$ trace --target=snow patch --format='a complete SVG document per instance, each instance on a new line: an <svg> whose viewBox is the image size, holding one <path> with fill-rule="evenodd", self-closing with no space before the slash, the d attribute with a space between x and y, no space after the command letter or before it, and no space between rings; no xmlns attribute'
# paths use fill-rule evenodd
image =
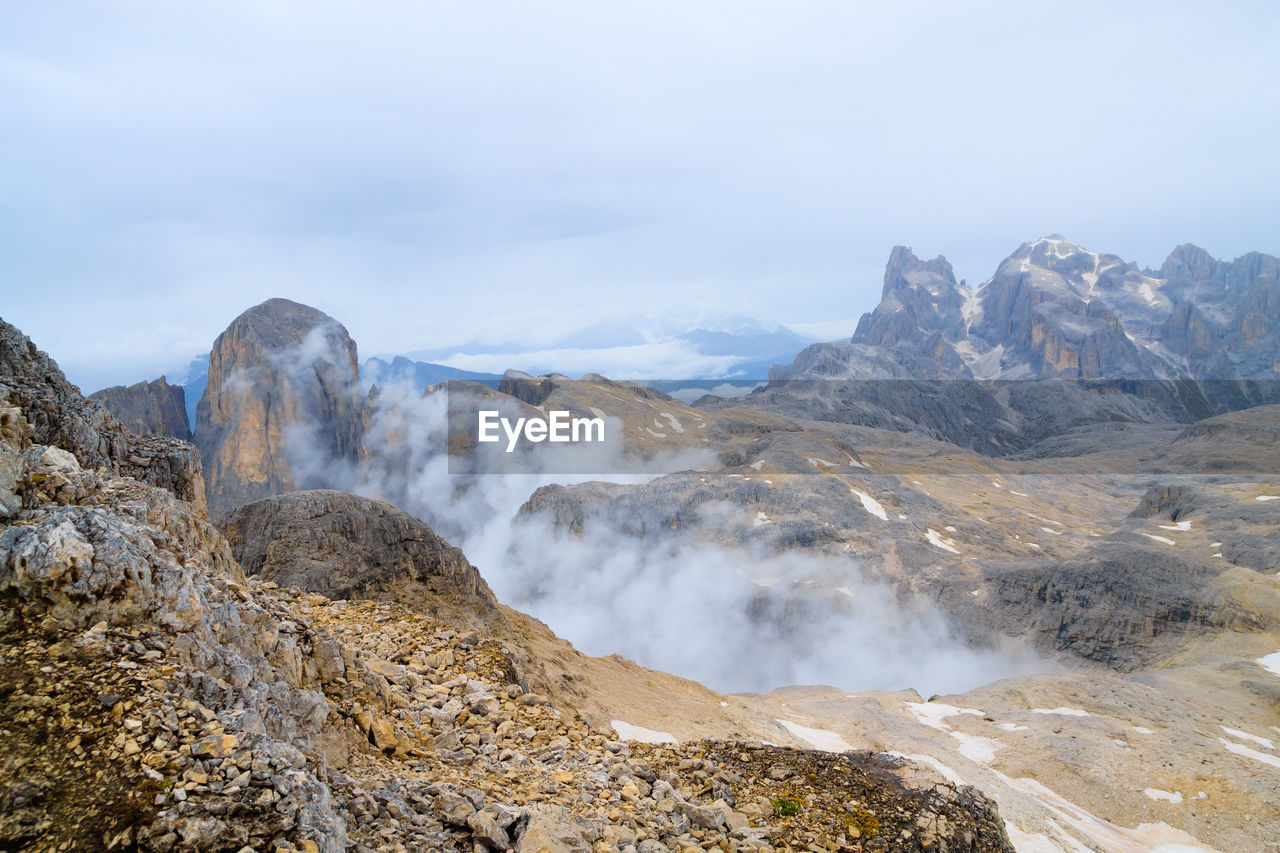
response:
<svg viewBox="0 0 1280 853"><path fill-rule="evenodd" d="M1256 662L1275 675L1280 676L1280 650L1274 653L1260 658Z"/></svg>
<svg viewBox="0 0 1280 853"><path fill-rule="evenodd" d="M1222 738L1216 739L1227 749L1233 753L1253 759L1276 768L1280 768L1280 757L1260 752L1244 745L1232 742Z"/></svg>
<svg viewBox="0 0 1280 853"><path fill-rule="evenodd" d="M1085 717L1091 716L1088 712L1082 709L1077 709L1066 707L1057 707L1059 708L1047 709L1037 708L1031 709L1031 713L1050 715Z"/></svg>
<svg viewBox="0 0 1280 853"><path fill-rule="evenodd" d="M867 494L856 489L851 488L851 492L858 497L864 509L869 513L885 521L889 519L886 511L882 504Z"/></svg>
<svg viewBox="0 0 1280 853"><path fill-rule="evenodd" d="M929 528L926 533L926 537L931 544L945 551L955 554L960 554L959 550L955 548L955 542L951 539L943 538L936 530Z"/></svg>
<svg viewBox="0 0 1280 853"><path fill-rule="evenodd" d="M1186 531L1191 529L1191 521L1181 521L1171 525L1159 525L1162 529L1174 531Z"/></svg>
<svg viewBox="0 0 1280 853"><path fill-rule="evenodd" d="M635 742L659 744L659 743L678 744L677 739L669 733L650 729L635 725L619 720L611 720L611 725L620 738Z"/></svg>
<svg viewBox="0 0 1280 853"><path fill-rule="evenodd" d="M672 414L667 412L661 412L660 417L667 419L672 429L677 433L684 433L685 429L680 423L678 419Z"/></svg>
<svg viewBox="0 0 1280 853"><path fill-rule="evenodd" d="M1151 534L1143 533L1143 535L1153 540L1170 545L1176 545L1175 541L1169 538L1163 536Z"/></svg>
<svg viewBox="0 0 1280 853"><path fill-rule="evenodd" d="M1153 801L1165 801L1174 804L1182 803L1183 797L1182 792L1169 792L1158 789L1150 788L1145 788L1143 793Z"/></svg>
<svg viewBox="0 0 1280 853"><path fill-rule="evenodd" d="M793 735L808 743L816 749L827 752L840 753L852 750L852 746L836 733L821 729L806 727L781 719L775 720Z"/></svg>
<svg viewBox="0 0 1280 853"><path fill-rule="evenodd" d="M1226 733L1238 739L1247 740L1251 741L1267 749L1274 750L1274 744L1270 739L1250 734L1237 729L1230 728L1225 726L1220 726Z"/></svg>
<svg viewBox="0 0 1280 853"><path fill-rule="evenodd" d="M894 751L889 751L884 754L903 759L910 760L933 768L948 781L957 785L963 785L967 784L961 775L931 756L920 754L906 754Z"/></svg>
<svg viewBox="0 0 1280 853"><path fill-rule="evenodd" d="M1276 500L1280 500L1280 496L1272 495L1263 495L1255 497L1255 500L1261 502L1266 502Z"/></svg>

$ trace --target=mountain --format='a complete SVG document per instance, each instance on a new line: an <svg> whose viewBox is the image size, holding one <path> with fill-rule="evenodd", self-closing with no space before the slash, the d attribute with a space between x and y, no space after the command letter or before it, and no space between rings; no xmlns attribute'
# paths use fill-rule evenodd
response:
<svg viewBox="0 0 1280 853"><path fill-rule="evenodd" d="M433 363L413 361L403 356L394 356L390 362L376 357L367 359L361 367L361 374L365 382L380 385L401 383L407 384L420 392L432 385L451 380L472 381L495 386L502 376L493 374L468 371Z"/></svg>
<svg viewBox="0 0 1280 853"><path fill-rule="evenodd" d="M159 446L194 457L190 444L133 436L65 381L56 365L11 326L0 324L0 497L0 714L6 736L0 741L0 847L6 850L90 850L197 853L429 850L445 853L571 853L611 851L863 849L1013 853L997 805L973 788L942 784L946 775L887 751L847 752L838 736L820 750L762 744L759 730L802 747L815 730L729 707L730 698L617 658L587 659L527 616L505 609L499 629L464 629L422 604L364 600L344 581L373 574L423 580L421 591L491 610L495 604L466 558L419 523L352 495L302 493L241 514L240 559L197 502L134 477L115 454ZM284 359L292 354L262 342L288 341L303 326L344 349L337 331L300 306L268 304L236 328L230 339ZM302 581L353 595L340 601L254 576L298 569ZM709 734L690 742L607 715L625 713L629 719ZM215 345L211 380L234 355ZM421 536L421 549L395 539ZM320 524L305 521L318 508Z"/></svg>
<svg viewBox="0 0 1280 853"><path fill-rule="evenodd" d="M196 440L206 472L210 513L216 518L240 505L300 487L306 467L293 464L313 455L353 462L358 458L363 419L356 346L342 325L316 309L283 299L271 299L244 312L215 340L209 362L208 384L197 408Z"/></svg>
<svg viewBox="0 0 1280 853"><path fill-rule="evenodd" d="M137 383L131 386L113 386L95 392L88 397L100 403L134 433L141 435L168 436L187 441L191 439L184 389L181 385L170 385L162 375L158 380Z"/></svg>
<svg viewBox="0 0 1280 853"><path fill-rule="evenodd" d="M774 371L773 378L1038 379L1274 379L1280 369L1280 259L1254 252L1229 263L1216 260L1197 247L1184 244L1171 254L1158 273L1144 271L1114 255L1096 253L1055 235L1022 245L999 265L992 277L975 289L957 280L945 257L923 262L908 247L895 247L887 263L881 301L873 311L863 316L849 342L820 344L802 351L791 366Z"/></svg>

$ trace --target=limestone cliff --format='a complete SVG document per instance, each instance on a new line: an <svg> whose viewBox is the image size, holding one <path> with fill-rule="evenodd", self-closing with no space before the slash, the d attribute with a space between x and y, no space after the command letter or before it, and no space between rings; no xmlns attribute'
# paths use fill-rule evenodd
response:
<svg viewBox="0 0 1280 853"><path fill-rule="evenodd" d="M189 441L192 437L186 414L186 404L183 386L168 385L166 377L162 376L157 380L140 382L130 386L114 386L100 390L89 395L89 399L99 402L131 431L138 435L167 436Z"/></svg>
<svg viewBox="0 0 1280 853"><path fill-rule="evenodd" d="M208 383L197 409L196 443L202 455L211 515L216 518L243 504L317 483L316 473L308 471L308 460L357 460L363 425L356 346L341 324L316 309L283 299L271 299L244 312L215 340L209 363Z"/></svg>

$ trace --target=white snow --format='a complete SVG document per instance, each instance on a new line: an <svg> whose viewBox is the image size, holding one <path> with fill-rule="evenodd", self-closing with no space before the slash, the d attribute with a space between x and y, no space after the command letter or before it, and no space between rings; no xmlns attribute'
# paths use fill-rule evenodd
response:
<svg viewBox="0 0 1280 853"><path fill-rule="evenodd" d="M1187 833L1163 823L1142 823L1131 829L1120 827L1093 814L1035 780L1028 778L1013 778L993 769L994 776L1017 790L1036 799L1068 827L1089 842L1091 846L1085 846L1065 833L1064 829L1051 820L1045 820L1057 831L1059 844L1055 851L1080 851L1105 850L1111 853L1215 853L1214 849L1204 845ZM1032 852L1042 849L1055 850L1053 847L1031 847Z"/></svg>
<svg viewBox="0 0 1280 853"><path fill-rule="evenodd" d="M1063 535L1063 532L1054 529L1046 526L1041 526L1040 529L1045 532L1049 533L1053 535Z"/></svg>
<svg viewBox="0 0 1280 853"><path fill-rule="evenodd" d="M752 463L748 466L754 470L758 471L762 468L766 461L762 459Z"/></svg>
<svg viewBox="0 0 1280 853"><path fill-rule="evenodd" d="M1154 801L1166 801L1173 804L1177 804L1182 802L1183 796L1181 792L1169 792L1158 789L1150 788L1144 788L1144 794Z"/></svg>
<svg viewBox="0 0 1280 853"><path fill-rule="evenodd" d="M1255 497L1255 500L1261 502L1266 502L1276 500L1280 500L1280 496L1272 495L1263 495Z"/></svg>
<svg viewBox="0 0 1280 853"><path fill-rule="evenodd" d="M1060 707L1051 709L1035 708L1031 709L1032 713L1048 715L1072 716L1081 717L1090 717L1089 713L1082 709L1076 709L1068 707Z"/></svg>
<svg viewBox="0 0 1280 853"><path fill-rule="evenodd" d="M1166 537L1152 534L1143 533L1143 535L1155 541L1161 542L1170 545L1176 545L1175 541Z"/></svg>
<svg viewBox="0 0 1280 853"><path fill-rule="evenodd" d="M814 457L806 457L808 462L815 467L825 466L826 467L836 467L835 464L820 458Z"/></svg>
<svg viewBox="0 0 1280 853"><path fill-rule="evenodd" d="M1278 768L1280 768L1280 757L1260 752L1244 745L1232 742L1222 738L1216 739L1230 751L1236 754L1254 759L1265 764Z"/></svg>
<svg viewBox="0 0 1280 853"><path fill-rule="evenodd" d="M677 739L669 733L650 729L635 725L619 720L611 720L611 725L620 737L624 740L646 743L659 743L678 744Z"/></svg>
<svg viewBox="0 0 1280 853"><path fill-rule="evenodd" d="M767 514L762 511L757 511L755 519L753 523L753 526L757 527L765 524L771 521Z"/></svg>
<svg viewBox="0 0 1280 853"><path fill-rule="evenodd" d="M1029 494L1023 493L1010 489L1010 493L1017 496L1025 497L1029 497Z"/></svg>
<svg viewBox="0 0 1280 853"><path fill-rule="evenodd" d="M826 730L802 726L782 719L775 720L793 735L810 744L816 749L828 752L840 753L852 750L852 747L837 734Z"/></svg>
<svg viewBox="0 0 1280 853"><path fill-rule="evenodd" d="M1274 744L1270 739L1263 737L1250 734L1237 729L1231 728L1224 726L1219 726L1228 734L1238 739L1247 740L1251 741L1267 749L1274 750L1275 748Z"/></svg>
<svg viewBox="0 0 1280 853"><path fill-rule="evenodd" d="M958 773L931 756L920 754L906 754L894 751L888 751L884 754L899 758L914 761L931 767L951 783L958 785L966 784L965 780Z"/></svg>
<svg viewBox="0 0 1280 853"><path fill-rule="evenodd" d="M991 738L970 735L952 730L944 721L948 717L960 715L983 715L982 711L977 709L963 708L942 703L927 702L923 703L906 703L906 707L921 724L947 733L961 744L957 752L976 763L987 765L994 759L996 752L1002 745L999 741Z"/></svg>
<svg viewBox="0 0 1280 853"><path fill-rule="evenodd" d="M677 433L684 433L684 428L673 414L666 412L661 412L660 416L668 421L672 429Z"/></svg>
<svg viewBox="0 0 1280 853"><path fill-rule="evenodd" d="M1147 735L1154 734L1154 731L1148 728L1140 726L1132 726L1133 730L1141 734Z"/></svg>
<svg viewBox="0 0 1280 853"><path fill-rule="evenodd" d="M1174 531L1186 531L1191 529L1191 521L1181 521L1171 525L1158 525L1163 529Z"/></svg>
<svg viewBox="0 0 1280 853"><path fill-rule="evenodd" d="M867 512L885 521L889 519L886 511L882 504L867 494L856 489L851 488L851 492L858 497L862 505Z"/></svg>
<svg viewBox="0 0 1280 853"><path fill-rule="evenodd" d="M645 431L646 431L655 437L664 438L668 436L664 433L655 432L652 428L645 427Z"/></svg>
<svg viewBox="0 0 1280 853"><path fill-rule="evenodd" d="M1010 722L998 724L998 727L1007 731L1019 731L1028 730L1029 727Z"/></svg>
<svg viewBox="0 0 1280 853"><path fill-rule="evenodd" d="M954 554L960 554L959 550L955 548L955 540L943 538L936 530L929 528L926 533L926 537L930 543L939 548Z"/></svg>
<svg viewBox="0 0 1280 853"><path fill-rule="evenodd" d="M927 726L942 731L950 731L950 727L942 722L946 718L960 714L982 716L984 712L978 709L964 708L936 702L926 702L922 703L906 703L906 707L917 720Z"/></svg>
<svg viewBox="0 0 1280 853"><path fill-rule="evenodd" d="M1274 653L1260 658L1255 661L1273 674L1280 676L1280 650Z"/></svg>
<svg viewBox="0 0 1280 853"><path fill-rule="evenodd" d="M979 764L986 765L994 760L996 751L1004 745L996 739L979 736L973 736L954 731L949 734L960 743L958 752L965 757Z"/></svg>

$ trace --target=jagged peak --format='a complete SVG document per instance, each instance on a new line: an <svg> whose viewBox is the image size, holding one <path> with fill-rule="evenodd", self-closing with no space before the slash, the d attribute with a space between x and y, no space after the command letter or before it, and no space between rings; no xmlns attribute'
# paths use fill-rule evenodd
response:
<svg viewBox="0 0 1280 853"><path fill-rule="evenodd" d="M905 286L924 284L932 292L937 292L937 288L929 284L938 280L954 288L957 282L952 267L942 254L928 261L921 260L909 247L899 245L893 248L886 266L882 296L887 297L894 291Z"/></svg>

